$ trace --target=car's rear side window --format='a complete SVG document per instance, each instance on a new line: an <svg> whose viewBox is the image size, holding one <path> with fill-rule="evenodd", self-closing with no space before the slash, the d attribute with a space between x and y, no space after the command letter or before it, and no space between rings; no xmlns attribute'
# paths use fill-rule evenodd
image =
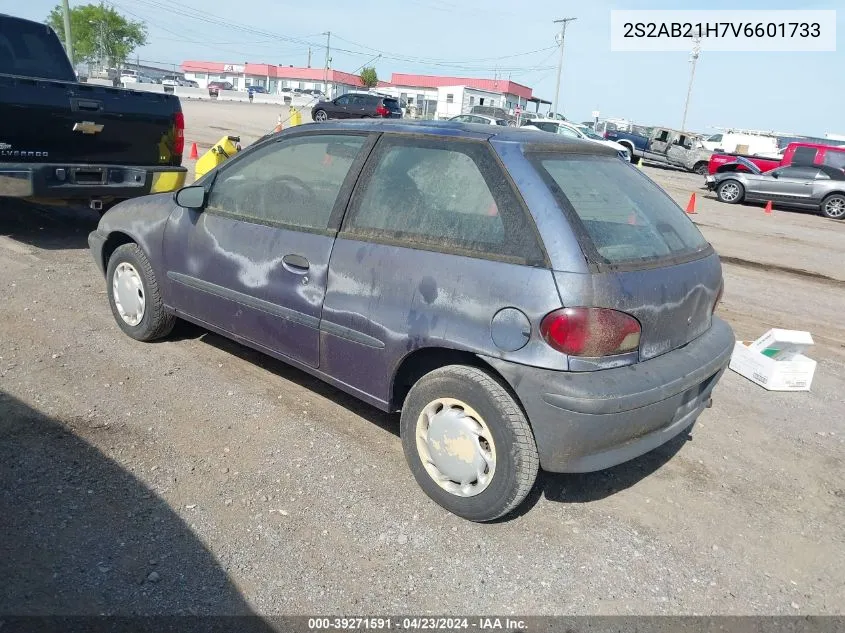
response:
<svg viewBox="0 0 845 633"><path fill-rule="evenodd" d="M490 148L485 143L396 136L382 138L364 170L343 230L365 239L386 240L417 248L509 258L532 264L541 264L544 260L534 228L506 179Z"/></svg>
<svg viewBox="0 0 845 633"><path fill-rule="evenodd" d="M845 170L845 151L839 151L827 149L824 156L823 163L824 164L838 169Z"/></svg>
<svg viewBox="0 0 845 633"><path fill-rule="evenodd" d="M0 16L0 73L69 81L76 79L64 50L57 36L46 25Z"/></svg>
<svg viewBox="0 0 845 633"><path fill-rule="evenodd" d="M633 264L669 258L687 257L709 248L708 243L683 211L655 184L635 168L616 157L578 154L540 153L531 155L530 159L551 189L570 218L581 238L586 254L601 263L614 264Z"/></svg>

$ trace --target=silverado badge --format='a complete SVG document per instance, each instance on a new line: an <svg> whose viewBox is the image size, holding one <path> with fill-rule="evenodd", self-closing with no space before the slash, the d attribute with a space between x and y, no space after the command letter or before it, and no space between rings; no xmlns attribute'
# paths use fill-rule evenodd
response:
<svg viewBox="0 0 845 633"><path fill-rule="evenodd" d="M73 127L73 131L78 132L85 134L95 134L101 132L105 126L102 124L98 124L90 121L76 122Z"/></svg>

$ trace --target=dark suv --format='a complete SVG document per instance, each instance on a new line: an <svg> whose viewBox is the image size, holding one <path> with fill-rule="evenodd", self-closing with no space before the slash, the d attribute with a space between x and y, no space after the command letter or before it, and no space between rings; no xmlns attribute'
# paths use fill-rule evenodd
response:
<svg viewBox="0 0 845 633"><path fill-rule="evenodd" d="M329 101L320 101L312 109L312 119L319 122L331 119L369 118L402 118L402 111L398 100L394 98L370 94L346 94Z"/></svg>

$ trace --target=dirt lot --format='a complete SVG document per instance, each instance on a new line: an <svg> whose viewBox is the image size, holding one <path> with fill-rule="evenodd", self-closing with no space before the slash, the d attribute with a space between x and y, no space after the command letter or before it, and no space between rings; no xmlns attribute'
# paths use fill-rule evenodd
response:
<svg viewBox="0 0 845 633"><path fill-rule="evenodd" d="M542 476L522 514L492 525L474 525L447 514L422 494L404 464L396 420L280 363L189 325L181 325L165 343L140 344L120 334L106 304L105 285L87 250L86 237L97 221L88 211L46 210L4 201L0 207L0 520L0 613L376 613L589 614L840 614L845 612L845 483L844 479L845 277L841 264L845 225L808 214L729 206L701 197L701 177L649 167L645 170L684 206L693 190L699 194L697 222L725 259L726 292L721 312L741 337L755 337L773 326L811 330L817 344L810 354L819 362L811 393L770 393L728 371L693 434L623 466L590 475ZM247 104L201 104L185 103L189 139L210 143L229 130L248 141L274 126L279 109Z"/></svg>

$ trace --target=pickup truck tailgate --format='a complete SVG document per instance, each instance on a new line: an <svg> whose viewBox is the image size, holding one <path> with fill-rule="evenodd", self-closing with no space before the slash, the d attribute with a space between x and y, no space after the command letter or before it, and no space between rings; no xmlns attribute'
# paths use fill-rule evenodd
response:
<svg viewBox="0 0 845 633"><path fill-rule="evenodd" d="M181 164L181 155L173 152L177 133L175 118L177 112L181 112L177 98L171 95L141 92L96 85L88 85L56 80L0 75L0 160L18 163L100 163L116 165L159 166Z"/></svg>

